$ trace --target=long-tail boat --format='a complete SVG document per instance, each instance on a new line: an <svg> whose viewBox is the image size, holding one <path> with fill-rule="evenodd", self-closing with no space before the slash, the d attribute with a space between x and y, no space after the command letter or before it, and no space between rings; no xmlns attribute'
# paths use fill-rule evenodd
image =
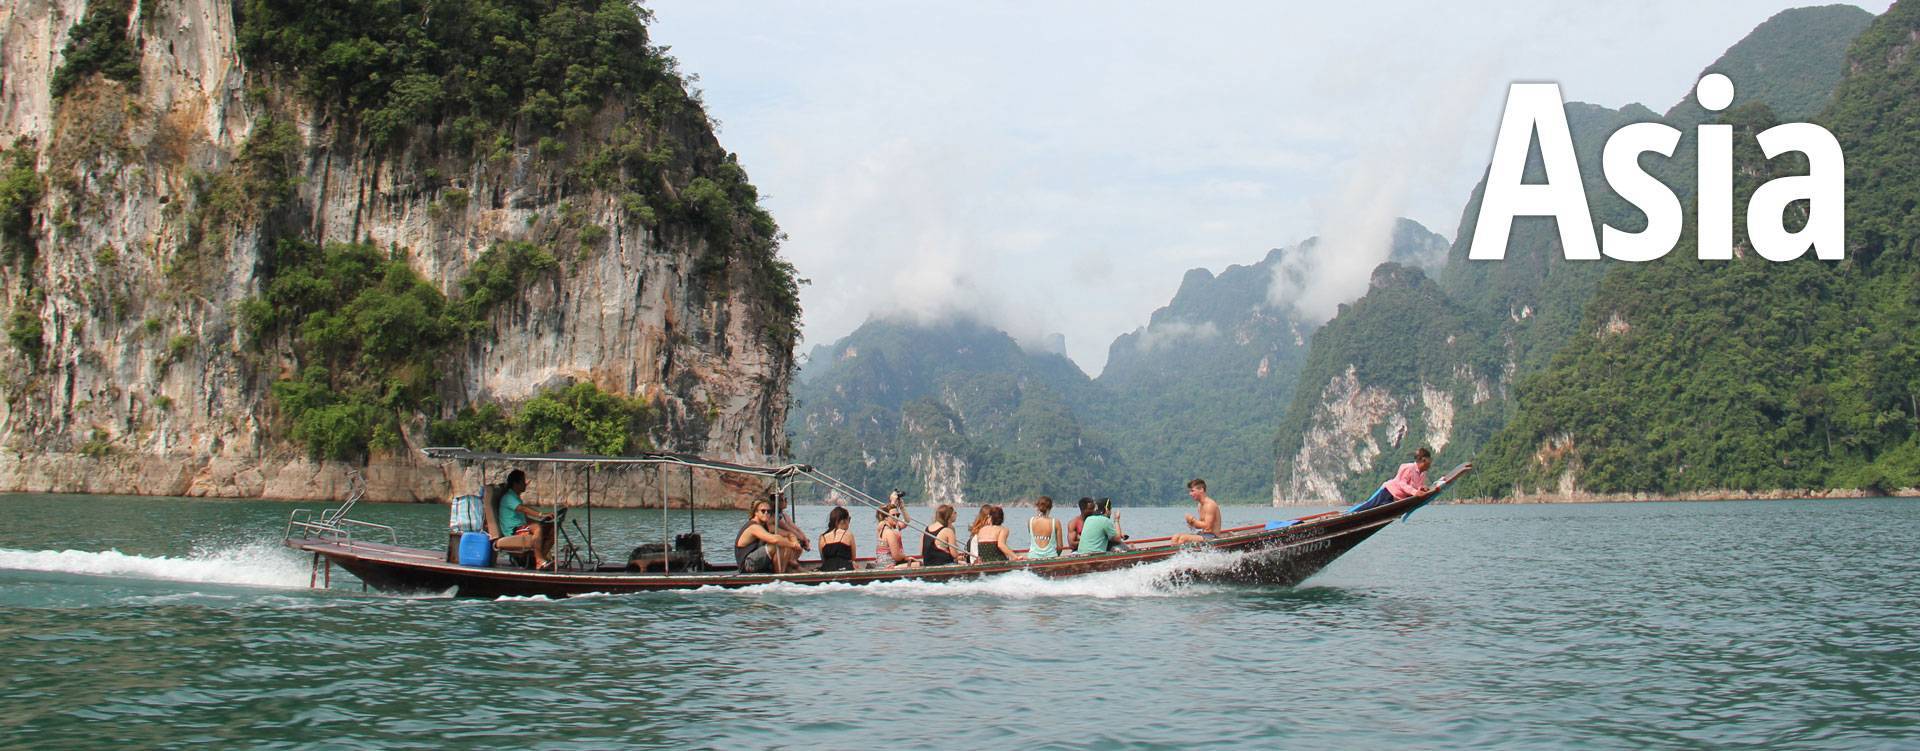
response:
<svg viewBox="0 0 1920 751"><path fill-rule="evenodd" d="M677 543L661 541L657 570L637 569L630 561L604 562L593 551L590 527L584 535L585 553L570 540L573 549L555 555L548 569L470 566L450 561L449 551L401 546L393 528L349 517L361 492L351 492L343 506L316 513L304 508L291 513L284 540L287 546L313 555L312 585L331 584L331 568L336 564L377 590L404 592L445 592L471 597L548 596L695 589L705 587L738 588L782 582L800 585L857 584L903 580L941 582L1022 571L1045 577L1069 577L1123 569L1167 560L1184 552L1215 551L1232 555L1225 562L1198 568L1188 574L1194 580L1276 586L1295 586L1380 530L1434 500L1450 483L1473 468L1465 463L1446 474L1429 493L1380 504L1222 530L1216 540L1178 545L1167 537L1128 540L1125 549L1101 554L1068 554L1054 558L927 565L879 566L869 558L858 559L854 570L820 571L818 560L801 560L797 571L761 574L742 573L731 563L705 562L694 542L693 560L666 554ZM504 454L475 452L459 448L424 448L429 458L464 462L571 465L588 471L586 509L591 510L591 471L651 467L658 473L675 466L693 470L728 472L764 478L784 491L796 483L814 483L831 490L844 502L880 507L880 501L807 465L756 466L665 452L616 457L572 454ZM661 476L662 506L666 513L665 476Z"/></svg>

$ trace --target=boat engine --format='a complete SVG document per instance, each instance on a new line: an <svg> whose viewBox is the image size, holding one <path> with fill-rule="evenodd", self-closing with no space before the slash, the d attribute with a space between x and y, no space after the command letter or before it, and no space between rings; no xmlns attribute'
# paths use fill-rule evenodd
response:
<svg viewBox="0 0 1920 751"><path fill-rule="evenodd" d="M691 532L677 535L670 550L664 543L644 543L631 550L626 570L630 572L664 572L668 571L691 572L705 571L707 567L703 556L701 537L698 533Z"/></svg>

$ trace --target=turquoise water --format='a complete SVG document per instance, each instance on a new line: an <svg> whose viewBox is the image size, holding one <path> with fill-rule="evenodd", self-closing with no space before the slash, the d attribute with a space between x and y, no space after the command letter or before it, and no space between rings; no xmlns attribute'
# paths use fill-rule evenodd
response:
<svg viewBox="0 0 1920 751"><path fill-rule="evenodd" d="M470 748L1183 746L1497 748L1917 748L1920 737L1920 502L1903 500L1433 507L1381 533L1297 590L1183 585L1180 570L1218 563L1203 558L1055 583L1019 574L968 583L791 588L506 601L367 595L337 570L334 591L307 591L308 562L276 545L290 504L65 496L0 496L0 627L6 687L0 694L0 737L35 748ZM444 507L373 506L361 516L398 526L404 542L443 544ZM595 511L601 538L658 538L660 512ZM1135 533L1176 528L1183 509L1130 509L1124 518ZM738 512L701 514L710 541L738 526ZM1269 519L1273 509L1226 508L1229 524ZM817 530L825 509L802 509L804 525Z"/></svg>

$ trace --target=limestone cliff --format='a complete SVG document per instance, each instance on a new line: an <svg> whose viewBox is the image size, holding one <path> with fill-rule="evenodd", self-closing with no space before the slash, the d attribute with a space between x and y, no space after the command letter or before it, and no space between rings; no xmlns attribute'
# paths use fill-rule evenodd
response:
<svg viewBox="0 0 1920 751"><path fill-rule="evenodd" d="M415 460L431 422L486 403L510 408L557 386L579 382L642 402L652 417L631 443L745 461L782 456L795 309L766 279L785 270L768 241L751 247L639 204L695 200L689 187L737 171L694 100L666 66L676 108L661 109L610 96L570 109L566 123L543 131L508 113L494 120L494 140L473 148L456 136L459 124L488 117L424 116L395 136L370 126L374 119L321 95L294 67L264 64L275 51L243 53L237 4L221 0L15 0L0 7L0 142L17 161L7 209L19 226L2 273L13 346L0 355L6 401L0 408L0 490L299 498L335 497L349 467L364 464L373 500L431 500L447 493L448 473ZM292 437L272 387L309 363L293 336L250 333L241 313L277 272L273 257L293 243L364 242L401 261L441 295L459 297L485 253L505 242L527 243L552 256L432 361L430 394L397 418L398 435L349 460L326 459ZM131 68L76 64L98 29L124 34ZM592 162L615 147L648 151L650 172ZM744 227L753 217L722 205L712 221ZM281 146L277 159L262 158L269 136ZM748 231L773 237L770 220Z"/></svg>
<svg viewBox="0 0 1920 751"><path fill-rule="evenodd" d="M1418 269L1390 263L1375 269L1367 295L1347 306L1317 334L1279 441L1273 495L1275 505L1350 502L1365 497L1419 445L1431 448L1440 466L1472 458L1457 448L1463 442L1471 447L1483 440L1490 420L1497 419L1502 344L1462 327L1462 312Z"/></svg>

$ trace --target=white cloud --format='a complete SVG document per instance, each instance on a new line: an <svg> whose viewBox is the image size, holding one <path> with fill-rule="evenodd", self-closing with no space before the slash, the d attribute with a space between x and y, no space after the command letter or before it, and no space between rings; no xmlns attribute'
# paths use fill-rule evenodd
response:
<svg viewBox="0 0 1920 751"><path fill-rule="evenodd" d="M737 151L789 238L783 252L813 284L802 290L806 341L831 342L877 312L933 316L964 310L1027 340L1064 331L1070 355L1091 372L1101 369L1112 337L1135 329L1173 294L1185 269L1255 262L1271 247L1316 234L1327 239L1310 272L1318 282L1278 296L1320 312L1362 289L1394 215L1407 215L1448 236L1487 158L1506 80L1559 80L1570 98L1616 106L1638 100L1660 109L1683 96L1697 71L1787 2L1476 4L1193 4L1173 13L1161 2L862 3L848 0L777 4L724 0L649 0L658 18L652 31L700 80L726 146Z"/></svg>
<svg viewBox="0 0 1920 751"><path fill-rule="evenodd" d="M1134 342L1137 349L1142 352L1150 352L1164 346L1183 341L1203 341L1217 338L1220 332L1215 323L1208 321L1200 324L1193 324L1181 322L1166 322L1155 324L1135 330L1137 337Z"/></svg>
<svg viewBox="0 0 1920 751"><path fill-rule="evenodd" d="M1498 90L1501 84L1493 78L1490 58L1468 65L1433 86L1421 89L1418 98L1404 103L1405 111L1419 116L1396 118L1397 132L1337 170L1345 177L1335 194L1316 208L1319 242L1295 248L1275 267L1268 302L1291 308L1304 318L1320 323L1332 318L1339 306L1365 294L1372 269L1388 259L1396 220L1410 212L1413 191L1442 182L1457 166L1442 157L1467 136L1480 117L1489 90Z"/></svg>

